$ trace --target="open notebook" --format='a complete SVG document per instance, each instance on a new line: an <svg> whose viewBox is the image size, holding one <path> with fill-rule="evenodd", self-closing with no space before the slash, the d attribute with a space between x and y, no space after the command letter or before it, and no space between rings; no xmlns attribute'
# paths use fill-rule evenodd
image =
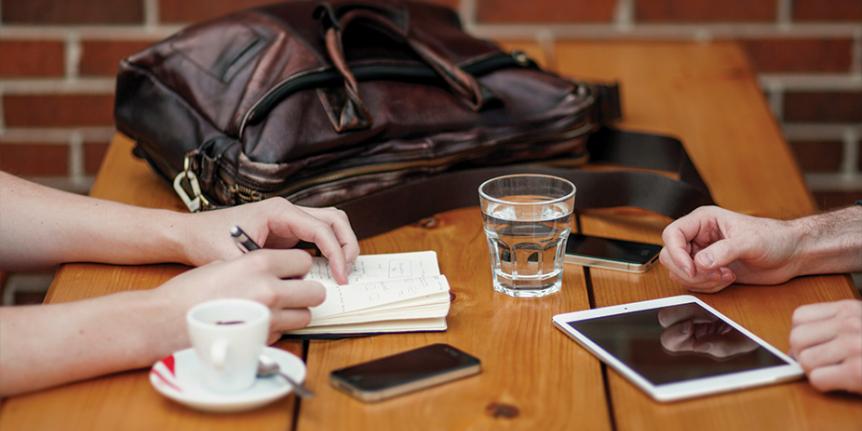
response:
<svg viewBox="0 0 862 431"><path fill-rule="evenodd" d="M320 281L326 289L326 299L321 305L311 308L311 321L308 327L288 333L293 334L345 334L422 331L441 331L447 328L445 317L448 313L450 304L449 287L446 277L440 274L435 251L358 256L346 285L338 285L331 277L327 261L322 258L315 258L312 269L304 279Z"/></svg>

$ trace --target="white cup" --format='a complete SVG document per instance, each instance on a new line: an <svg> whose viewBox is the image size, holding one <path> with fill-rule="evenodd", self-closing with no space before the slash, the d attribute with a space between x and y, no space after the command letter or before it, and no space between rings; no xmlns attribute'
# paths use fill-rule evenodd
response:
<svg viewBox="0 0 862 431"><path fill-rule="evenodd" d="M260 303L243 299L219 299L198 304L188 311L186 317L188 330L191 341L201 365L201 377L205 386L217 393L235 393L251 387L256 378L257 364L268 336L271 315L269 309Z"/></svg>

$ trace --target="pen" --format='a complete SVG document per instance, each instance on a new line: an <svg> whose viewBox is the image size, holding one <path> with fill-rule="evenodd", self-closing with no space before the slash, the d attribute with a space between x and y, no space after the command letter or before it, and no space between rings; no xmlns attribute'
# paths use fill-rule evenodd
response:
<svg viewBox="0 0 862 431"><path fill-rule="evenodd" d="M261 248L240 226L236 225L230 229L230 235L236 245L244 254ZM295 248L309 251L314 256L320 256L321 254L315 244L303 241L299 241L294 247Z"/></svg>
<svg viewBox="0 0 862 431"><path fill-rule="evenodd" d="M236 225L230 229L230 234L233 240L236 245L243 253L247 253L261 248L240 226Z"/></svg>

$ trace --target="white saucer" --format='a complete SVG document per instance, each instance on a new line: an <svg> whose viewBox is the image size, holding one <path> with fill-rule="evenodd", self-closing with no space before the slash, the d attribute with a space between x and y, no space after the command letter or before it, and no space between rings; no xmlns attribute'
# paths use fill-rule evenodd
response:
<svg viewBox="0 0 862 431"><path fill-rule="evenodd" d="M255 383L248 389L238 393L228 394L213 393L204 387L199 376L198 358L193 349L189 348L172 354L154 364L149 375L150 381L154 388L163 395L177 402L196 409L214 412L231 412L247 410L267 404L290 393L292 388L281 376L275 376L256 379ZM279 363L282 371L298 382L303 382L306 374L306 368L301 359L286 351L265 346L263 354Z"/></svg>

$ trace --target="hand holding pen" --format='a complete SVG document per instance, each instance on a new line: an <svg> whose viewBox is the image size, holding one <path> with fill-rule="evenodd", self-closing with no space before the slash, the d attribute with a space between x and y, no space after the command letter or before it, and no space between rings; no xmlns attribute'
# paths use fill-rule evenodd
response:
<svg viewBox="0 0 862 431"><path fill-rule="evenodd" d="M252 241L244 241L248 247L254 242L259 247L278 249L294 249L313 244L328 261L333 279L340 283L346 283L350 268L359 253L358 243L345 213L334 208L310 208L294 205L282 198L272 198L263 201L181 217L173 229L183 235L178 238L182 255L176 260L194 266L201 266L216 260L226 260L238 256L237 249L225 239L225 231L236 225L241 226Z"/></svg>
<svg viewBox="0 0 862 431"><path fill-rule="evenodd" d="M245 254L262 248L239 226L236 225L230 229L230 235L238 249ZM319 252L314 244L301 241L294 247L298 249L312 250Z"/></svg>

